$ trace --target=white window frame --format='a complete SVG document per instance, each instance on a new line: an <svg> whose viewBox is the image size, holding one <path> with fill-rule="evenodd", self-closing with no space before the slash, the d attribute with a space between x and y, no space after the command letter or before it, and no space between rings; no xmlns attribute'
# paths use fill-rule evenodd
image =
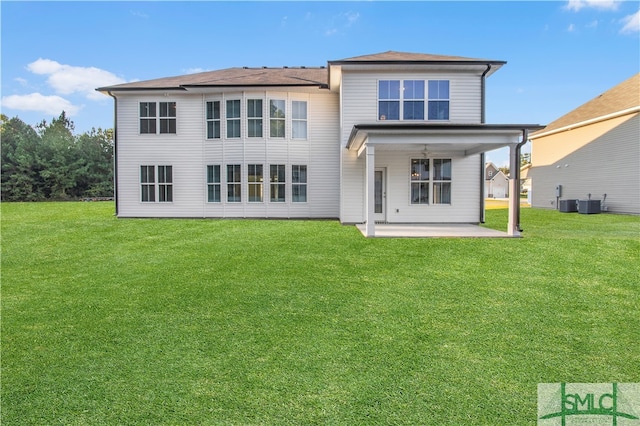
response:
<svg viewBox="0 0 640 426"><path fill-rule="evenodd" d="M307 165L292 165L291 168L292 172L291 179L292 194L291 199L292 203L304 203L308 202L308 169ZM299 190L304 188L304 201L297 198L301 196ZM300 174L303 167L304 169L304 175ZM294 188L298 188L297 195ZM304 177L304 181L300 180L303 175ZM295 172L297 167L297 173Z"/></svg>
<svg viewBox="0 0 640 426"><path fill-rule="evenodd" d="M453 160L450 158L434 158L432 161L432 189L431 193L433 205L451 205L452 201L452 178ZM444 172L447 171L443 169L444 163L440 163L440 170L437 165L437 162L448 162L448 176ZM448 188L448 201L445 197L443 202L443 188Z"/></svg>
<svg viewBox="0 0 640 426"><path fill-rule="evenodd" d="M144 164L139 166L140 174L140 203L172 203L174 194L173 187L173 166L165 164L161 165L152 165ZM149 171L153 172L152 180L149 179ZM142 171L145 170L146 174Z"/></svg>
<svg viewBox="0 0 640 426"><path fill-rule="evenodd" d="M145 203L156 203L156 181L155 177L156 173L155 169L155 165L140 165L139 169L140 171L140 202ZM148 177L152 174L151 178Z"/></svg>
<svg viewBox="0 0 640 426"><path fill-rule="evenodd" d="M263 138L264 134L264 100L261 98L249 98L246 100L247 112L247 138ZM255 134L252 134L252 128L251 123L258 124L259 126L259 135ZM260 102L260 108L250 108L250 103ZM260 114L258 115L252 115L254 114Z"/></svg>
<svg viewBox="0 0 640 426"><path fill-rule="evenodd" d="M432 170L430 159L420 158L410 158L409 179L409 201L411 205L429 205L430 203L431 168ZM421 170L414 170L414 162L415 161L422 165L426 164L427 169L425 177ZM414 200L414 187L416 184L419 189L418 194L418 198ZM426 198L423 193L426 189Z"/></svg>
<svg viewBox="0 0 640 426"><path fill-rule="evenodd" d="M286 109L287 103L285 99L278 99L274 98L269 100L269 137L271 138L282 139L286 138L286 124L287 116ZM281 103L282 107L283 116L281 117L274 116L274 111L273 109L274 103ZM282 130L282 135L278 133L274 136L274 129L276 132L280 129L280 125ZM276 108L280 111L280 106L276 104ZM275 123L281 123L277 126L274 126Z"/></svg>
<svg viewBox="0 0 640 426"><path fill-rule="evenodd" d="M286 202L286 185L287 181L286 176L286 164L269 164L269 178L270 182L269 189L269 201L273 203L282 203ZM275 169L275 175L274 172L274 167Z"/></svg>
<svg viewBox="0 0 640 426"><path fill-rule="evenodd" d="M247 201L250 203L264 203L264 168L263 164L247 164L247 182L248 186L247 195Z"/></svg>
<svg viewBox="0 0 640 426"><path fill-rule="evenodd" d="M291 112L292 122L292 139L307 140L308 138L308 101L304 100L292 100ZM304 128L304 134L302 135L297 132L299 128ZM304 117L298 117L302 111L301 106L303 106Z"/></svg>
<svg viewBox="0 0 640 426"><path fill-rule="evenodd" d="M451 111L451 81L446 79L433 79L427 81L427 94L426 119L429 121L450 121ZM446 118L431 118L430 115L430 108L429 108L432 103L440 103L445 101L447 104L447 111ZM438 91L436 94L431 88L431 83L444 83L445 81L447 84L447 97L440 93L440 89L438 86Z"/></svg>
<svg viewBox="0 0 640 426"><path fill-rule="evenodd" d="M226 139L240 139L242 136L242 100L239 98L235 98L231 99L225 99L225 110L226 132ZM230 103L237 103L238 107L237 116L230 116ZM230 135L230 130L235 130L236 124L238 132L237 137L234 132L234 134ZM235 106L232 112L235 113Z"/></svg>
<svg viewBox="0 0 640 426"><path fill-rule="evenodd" d="M242 168L241 164L226 164L226 174L227 192L226 203L242 203ZM233 197L237 196L238 200L231 200L232 195L230 191L233 188Z"/></svg>
<svg viewBox="0 0 640 426"><path fill-rule="evenodd" d="M222 122L221 118L222 114L222 104L221 100L217 99L207 100L205 104L206 135L206 139L221 139L222 133ZM217 103L218 107L217 114L217 118L215 112L215 105ZM208 108L211 103L211 110ZM216 129L217 131L217 137L216 134Z"/></svg>
<svg viewBox="0 0 640 426"><path fill-rule="evenodd" d="M222 177L221 172L222 170L220 164L211 164L206 166L207 193L207 203L221 203L222 201L221 183ZM217 193L218 198L216 201L215 196ZM217 170L217 180L216 177L216 168Z"/></svg>

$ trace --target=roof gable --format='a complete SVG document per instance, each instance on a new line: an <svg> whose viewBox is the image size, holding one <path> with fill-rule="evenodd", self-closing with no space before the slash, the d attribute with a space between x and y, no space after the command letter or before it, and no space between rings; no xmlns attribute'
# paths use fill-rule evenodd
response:
<svg viewBox="0 0 640 426"><path fill-rule="evenodd" d="M545 128L531 135L547 133L561 128L606 116L640 106L640 72L625 81L603 93L584 104L547 125Z"/></svg>

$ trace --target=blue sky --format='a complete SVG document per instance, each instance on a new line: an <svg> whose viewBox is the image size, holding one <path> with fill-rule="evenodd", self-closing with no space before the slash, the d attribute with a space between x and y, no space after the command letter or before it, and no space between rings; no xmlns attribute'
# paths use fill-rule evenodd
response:
<svg viewBox="0 0 640 426"><path fill-rule="evenodd" d="M56 117L64 109L75 123L77 132L113 126L113 100L94 91L99 86L240 66L321 66L328 61L391 50L505 60L507 64L487 80L487 123L534 123L547 124L640 71L640 2L607 0L526 1L421 2L106 2L1 2L1 112L10 117L17 116L30 125ZM487 159L499 165L507 164L504 150L489 153Z"/></svg>

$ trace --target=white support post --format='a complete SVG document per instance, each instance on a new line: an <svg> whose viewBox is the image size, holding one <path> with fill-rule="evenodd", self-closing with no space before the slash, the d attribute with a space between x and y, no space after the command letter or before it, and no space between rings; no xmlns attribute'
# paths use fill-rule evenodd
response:
<svg viewBox="0 0 640 426"><path fill-rule="evenodd" d="M518 206L520 193L518 181L514 178L516 175L516 168L519 167L519 158L517 158L518 149L517 148L517 144L513 144L509 145L510 161L509 198L508 213L508 226L507 235L516 237L521 236L518 221Z"/></svg>
<svg viewBox="0 0 640 426"><path fill-rule="evenodd" d="M366 162L365 169L366 167L365 197L365 221L366 223L365 228L367 237L375 237L375 196L374 189L375 167L375 150L373 146L367 146L366 151Z"/></svg>

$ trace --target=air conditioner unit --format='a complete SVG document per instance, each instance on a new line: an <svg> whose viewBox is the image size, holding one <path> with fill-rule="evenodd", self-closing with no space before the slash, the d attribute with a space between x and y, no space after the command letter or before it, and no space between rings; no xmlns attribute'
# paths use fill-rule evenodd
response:
<svg viewBox="0 0 640 426"><path fill-rule="evenodd" d="M578 212L581 214L597 214L601 212L601 200L579 200L578 205Z"/></svg>
<svg viewBox="0 0 640 426"><path fill-rule="evenodd" d="M565 200L559 200L559 211L562 212L577 212L578 210L578 200L576 199L569 199Z"/></svg>

